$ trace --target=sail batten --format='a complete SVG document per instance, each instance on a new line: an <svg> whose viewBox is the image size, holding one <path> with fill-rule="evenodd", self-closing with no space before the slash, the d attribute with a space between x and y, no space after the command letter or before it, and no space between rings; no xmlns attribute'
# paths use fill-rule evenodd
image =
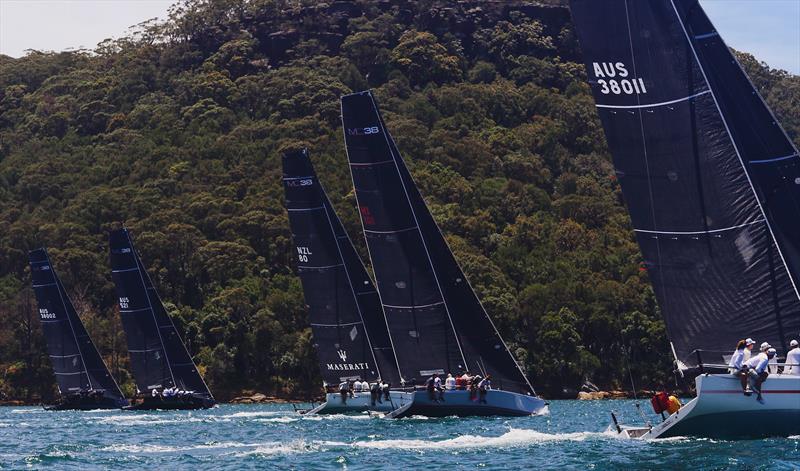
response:
<svg viewBox="0 0 800 471"><path fill-rule="evenodd" d="M694 365L693 350L728 352L740 338L752 337L785 347L788 333L800 327L800 302L796 282L800 267L800 167L796 149L695 0L609 1L571 0L571 6L576 32L584 53L587 73L636 235L677 359L684 365Z"/></svg>

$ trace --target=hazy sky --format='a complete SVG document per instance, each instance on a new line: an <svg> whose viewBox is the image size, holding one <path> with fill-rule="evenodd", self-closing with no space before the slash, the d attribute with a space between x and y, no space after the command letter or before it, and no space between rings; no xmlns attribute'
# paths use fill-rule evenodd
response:
<svg viewBox="0 0 800 471"><path fill-rule="evenodd" d="M130 26L154 17L164 18L172 0L0 0L0 53L16 57L23 55L26 49L50 50L62 50L70 48L92 48L103 39L123 36ZM773 67L785 69L800 75L800 0L701 0L702 4L728 44L733 47L753 54Z"/></svg>

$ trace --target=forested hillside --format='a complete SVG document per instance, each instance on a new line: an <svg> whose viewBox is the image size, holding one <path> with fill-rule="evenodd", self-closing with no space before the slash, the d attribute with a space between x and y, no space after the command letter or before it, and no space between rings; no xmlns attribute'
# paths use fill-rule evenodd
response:
<svg viewBox="0 0 800 471"><path fill-rule="evenodd" d="M626 355L640 388L671 381L671 360L663 326L615 179L565 8L557 2L383 1L202 0L174 6L168 22L143 24L128 38L101 43L94 52L31 53L20 59L0 58L0 397L32 400L54 396L55 384L45 352L27 266L27 250L46 245L66 287L106 361L130 395L133 390L108 261L107 231L122 224L130 228L144 260L184 339L218 398L224 399L247 389L300 397L318 393L320 383L289 234L280 181L280 149L307 144L321 178L351 235L365 254L339 121L339 95L368 88L374 89L390 128L437 220L492 317L540 391L552 397L589 379L604 387L627 387ZM800 78L772 69L744 54L743 63L796 142L800 142Z"/></svg>

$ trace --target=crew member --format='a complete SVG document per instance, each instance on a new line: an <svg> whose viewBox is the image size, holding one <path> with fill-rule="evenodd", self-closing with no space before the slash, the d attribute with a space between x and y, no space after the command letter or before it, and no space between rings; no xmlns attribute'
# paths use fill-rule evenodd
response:
<svg viewBox="0 0 800 471"><path fill-rule="evenodd" d="M744 362L748 362L752 355L752 351L755 345L755 341L751 338L748 338L745 340L746 344L746 348L744 354Z"/></svg>
<svg viewBox="0 0 800 471"><path fill-rule="evenodd" d="M430 400L436 402L435 385L435 375L431 375L425 382L425 387L428 394Z"/></svg>
<svg viewBox="0 0 800 471"><path fill-rule="evenodd" d="M744 358L746 349L746 340L740 340L737 344L734 352L729 363L730 373L740 379L743 392L747 393L747 369L744 364Z"/></svg>
<svg viewBox="0 0 800 471"><path fill-rule="evenodd" d="M792 340L790 343L791 350L787 353L785 363L784 370L784 374L800 376L800 348L799 344L797 340Z"/></svg>
<svg viewBox="0 0 800 471"><path fill-rule="evenodd" d="M763 352L749 360L747 364L751 390L757 391L757 400L763 403L761 386L769 375L768 367L769 365L769 360L775 356L776 352L774 348L769 347L766 352Z"/></svg>
<svg viewBox="0 0 800 471"><path fill-rule="evenodd" d="M455 390L456 388L456 379L451 375L453 374L448 373L447 377L445 380L445 389L448 390Z"/></svg>
<svg viewBox="0 0 800 471"><path fill-rule="evenodd" d="M345 404L348 396L350 393L350 386L348 380L344 380L340 383L339 387L339 391L341 398L342 403Z"/></svg>
<svg viewBox="0 0 800 471"><path fill-rule="evenodd" d="M376 405L376 402L381 403L382 402L381 397L381 382L382 381L378 380L370 386L370 391L371 405L374 406Z"/></svg>
<svg viewBox="0 0 800 471"><path fill-rule="evenodd" d="M486 397L487 393L491 388L491 375L487 374L487 375L483 380L478 383L478 388L480 396L479 403L486 403Z"/></svg>
<svg viewBox="0 0 800 471"><path fill-rule="evenodd" d="M362 390L362 385L360 377L357 377L354 383L354 384L353 388L354 392L361 392Z"/></svg>

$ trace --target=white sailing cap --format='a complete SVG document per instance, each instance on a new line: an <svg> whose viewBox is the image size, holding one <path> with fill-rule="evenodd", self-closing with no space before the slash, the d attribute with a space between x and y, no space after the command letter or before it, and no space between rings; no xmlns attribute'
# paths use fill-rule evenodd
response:
<svg viewBox="0 0 800 471"><path fill-rule="evenodd" d="M746 345L754 345L755 343L755 341L751 338L747 338L746 341Z"/></svg>
<svg viewBox="0 0 800 471"><path fill-rule="evenodd" d="M765 350L771 348L771 345L767 342L763 342L760 346L760 350Z"/></svg>
<svg viewBox="0 0 800 471"><path fill-rule="evenodd" d="M797 347L799 343L798 342L797 340L793 340L790 342L790 346L793 347Z"/></svg>
<svg viewBox="0 0 800 471"><path fill-rule="evenodd" d="M770 355L775 355L777 352L775 348L770 348L767 350L767 354Z"/></svg>

